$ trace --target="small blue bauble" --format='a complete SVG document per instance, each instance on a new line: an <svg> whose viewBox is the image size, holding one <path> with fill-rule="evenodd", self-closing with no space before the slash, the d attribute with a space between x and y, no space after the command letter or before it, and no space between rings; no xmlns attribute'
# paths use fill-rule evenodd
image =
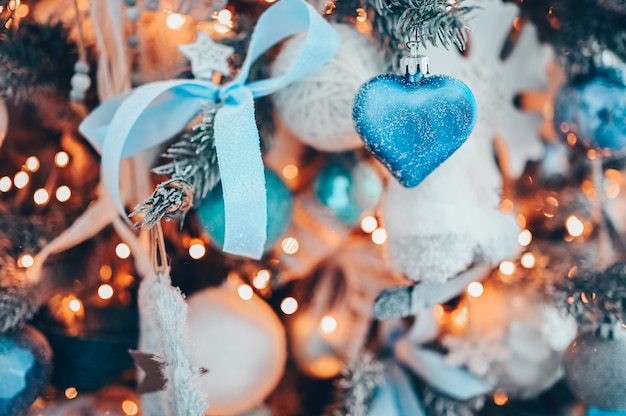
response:
<svg viewBox="0 0 626 416"><path fill-rule="evenodd" d="M284 183L275 173L268 169L265 169L265 173L267 196L267 239L264 247L266 252L272 248L276 242L280 239L287 230L291 222L293 207L293 199L290 191ZM206 197L197 210L197 213L200 223L210 236L212 244L221 249L224 243L225 227L225 217L222 187L220 182ZM250 207L250 209L255 209L255 207Z"/></svg>
<svg viewBox="0 0 626 416"><path fill-rule="evenodd" d="M46 339L39 331L29 326L25 326L0 335L0 416L21 415L45 389L50 375L52 354L50 347Z"/></svg>
<svg viewBox="0 0 626 416"><path fill-rule="evenodd" d="M365 83L358 91L354 101L353 114L356 129L366 146L387 168L404 187L415 187L458 149L468 139L476 120L476 101L470 89L463 82L448 76L439 76L424 77L419 74L416 82L410 82L399 76L388 74L379 75Z"/></svg>
<svg viewBox="0 0 626 416"><path fill-rule="evenodd" d="M359 163L353 155L341 155L337 157L332 157L318 175L315 185L315 192L321 203L327 207L342 221L350 227L357 225L363 212L374 208L380 198L382 191L382 181L373 169L365 163Z"/></svg>
<svg viewBox="0 0 626 416"><path fill-rule="evenodd" d="M611 69L599 69L594 75L573 80L560 91L555 101L554 108L554 122L557 130L565 135L570 132L574 133L581 139L597 147L618 151L626 148L626 87L619 72Z"/></svg>

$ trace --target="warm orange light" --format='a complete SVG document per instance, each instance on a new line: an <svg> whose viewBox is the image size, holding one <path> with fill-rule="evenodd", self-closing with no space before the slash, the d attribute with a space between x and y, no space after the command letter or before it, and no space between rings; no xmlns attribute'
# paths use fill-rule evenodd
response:
<svg viewBox="0 0 626 416"><path fill-rule="evenodd" d="M529 252L525 252L521 257L520 262L523 267L529 269L534 267L536 263L536 259L533 253Z"/></svg>
<svg viewBox="0 0 626 416"><path fill-rule="evenodd" d="M11 188L13 183L11 179L7 176L2 176L4 177L0 178L0 192L8 192Z"/></svg>
<svg viewBox="0 0 626 416"><path fill-rule="evenodd" d="M25 4L20 4L17 10L16 11L15 16L20 19L25 18L29 13L29 6Z"/></svg>
<svg viewBox="0 0 626 416"><path fill-rule="evenodd" d="M28 254L22 254L18 259L18 266L23 268L27 268L32 267L34 263L34 259L32 255Z"/></svg>
<svg viewBox="0 0 626 416"><path fill-rule="evenodd" d="M122 409L125 414L129 416L133 416L138 414L139 410L138 404L131 400L124 400L122 403Z"/></svg>
<svg viewBox="0 0 626 416"><path fill-rule="evenodd" d="M58 187L55 193L56 199L60 202L65 202L69 200L71 196L71 191L69 187L65 185L63 185Z"/></svg>
<svg viewBox="0 0 626 416"><path fill-rule="evenodd" d="M364 8L357 8L356 10L357 14L356 18L357 22L362 23L366 22L367 20L367 14Z"/></svg>
<svg viewBox="0 0 626 416"><path fill-rule="evenodd" d="M115 247L115 252L118 257L122 259L126 259L130 256L131 252L131 251L128 245L124 243L120 243Z"/></svg>
<svg viewBox="0 0 626 416"><path fill-rule="evenodd" d="M166 24L170 30L178 30L182 28L186 21L186 17L184 15L177 13L170 13L166 18Z"/></svg>
<svg viewBox="0 0 626 416"><path fill-rule="evenodd" d="M283 168L282 173L284 178L290 180L294 179L299 175L299 171L298 167L292 164L288 164L290 165L287 165Z"/></svg>
<svg viewBox="0 0 626 416"><path fill-rule="evenodd" d="M378 228L372 232L371 237L372 241L376 244L381 245L385 243L387 239L388 235L386 229L382 228Z"/></svg>
<svg viewBox="0 0 626 416"><path fill-rule="evenodd" d="M49 194L47 190L43 188L39 188L34 192L33 197L34 202L38 205L42 205L46 204L49 200Z"/></svg>
<svg viewBox="0 0 626 416"><path fill-rule="evenodd" d="M280 305L281 311L287 315L290 315L294 313L298 310L298 303L296 299L292 297L287 297L282 300L282 301Z"/></svg>
<svg viewBox="0 0 626 416"><path fill-rule="evenodd" d="M30 178L28 174L28 173L21 171L16 173L13 180L14 184L17 189L23 189L29 182Z"/></svg>
<svg viewBox="0 0 626 416"><path fill-rule="evenodd" d="M69 387L65 389L65 397L70 400L71 400L77 397L78 395L77 389L74 387Z"/></svg>
<svg viewBox="0 0 626 416"><path fill-rule="evenodd" d="M494 396L493 399L495 404L499 406L501 406L505 405L508 401L508 395L502 390L499 389L494 392Z"/></svg>
<svg viewBox="0 0 626 416"><path fill-rule="evenodd" d="M467 307L462 307L457 309L452 312L452 321L457 327L461 327L461 328L466 326L468 322L468 311Z"/></svg>
<svg viewBox="0 0 626 416"><path fill-rule="evenodd" d="M573 215L570 215L566 220L565 225L567 232L573 237L577 237L582 235L584 231L584 223L580 219Z"/></svg>
<svg viewBox="0 0 626 416"><path fill-rule="evenodd" d="M292 237L288 237L284 239L283 238L281 245L281 247L284 253L289 254L294 254L298 252L299 248L299 244L298 240Z"/></svg>
<svg viewBox="0 0 626 416"><path fill-rule="evenodd" d="M190 245L190 246L188 250L190 257L194 259L199 259L205 256L206 252L206 248L202 242L195 242Z"/></svg>
<svg viewBox="0 0 626 416"><path fill-rule="evenodd" d="M102 265L100 268L99 273L101 280L105 281L109 281L111 279L113 271L112 270L111 266L107 265Z"/></svg>
<svg viewBox="0 0 626 416"><path fill-rule="evenodd" d="M252 282L254 287L258 289L265 289L268 285L271 278L271 275L269 271L265 269L263 269L258 271L254 278Z"/></svg>
<svg viewBox="0 0 626 416"><path fill-rule="evenodd" d="M245 284L242 284L238 286L237 292L241 299L245 300L249 300L252 299L253 295L253 290L249 285Z"/></svg>
<svg viewBox="0 0 626 416"><path fill-rule="evenodd" d="M70 310L76 313L78 313L82 308L82 302L78 299L74 298L70 300L69 299L68 305Z"/></svg>
<svg viewBox="0 0 626 416"><path fill-rule="evenodd" d="M101 299L106 300L107 300L113 297L114 291L112 287L108 284L103 284L99 286L98 291L98 295Z"/></svg>
<svg viewBox="0 0 626 416"><path fill-rule="evenodd" d="M25 165L26 169L32 172L36 172L40 167L40 163L39 159L35 156L31 156L26 159Z"/></svg>
<svg viewBox="0 0 626 416"><path fill-rule="evenodd" d="M509 276L513 274L515 270L515 266L513 262L507 260L500 262L499 269L499 270L501 274Z"/></svg>
<svg viewBox="0 0 626 416"><path fill-rule="evenodd" d="M518 236L518 243L522 246L526 247L527 246L531 243L532 239L532 233L527 229L523 229Z"/></svg>
<svg viewBox="0 0 626 416"><path fill-rule="evenodd" d="M378 222L376 218L372 216L365 216L361 221L360 226L362 231L366 233L370 233L377 229L378 227Z"/></svg>
<svg viewBox="0 0 626 416"><path fill-rule="evenodd" d="M476 281L470 283L467 288L467 293L472 297L477 298L481 296L483 294L484 290L483 284L477 281Z"/></svg>
<svg viewBox="0 0 626 416"><path fill-rule="evenodd" d="M330 334L336 331L338 325L336 320L334 317L327 315L322 318L320 322L320 328L324 333L329 334Z"/></svg>
<svg viewBox="0 0 626 416"><path fill-rule="evenodd" d="M445 311L442 305L438 304L434 306L433 307L433 315L436 320L439 321L444 317Z"/></svg>
<svg viewBox="0 0 626 416"><path fill-rule="evenodd" d="M62 151L56 153L54 158L54 162L56 166L62 168L66 167L69 163L69 156L66 152Z"/></svg>
<svg viewBox="0 0 626 416"><path fill-rule="evenodd" d="M512 201L509 199L503 199L500 204L500 211L502 211L504 213L510 213L513 211L514 207L513 201Z"/></svg>

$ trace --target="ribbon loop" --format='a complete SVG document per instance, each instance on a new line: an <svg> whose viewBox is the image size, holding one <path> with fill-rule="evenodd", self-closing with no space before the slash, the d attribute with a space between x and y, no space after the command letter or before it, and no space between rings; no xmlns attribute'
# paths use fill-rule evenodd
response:
<svg viewBox="0 0 626 416"><path fill-rule="evenodd" d="M254 99L271 93L316 70L330 60L338 50L340 40L335 32L314 9L303 0L281 0L268 8L260 18L252 35L249 50L240 72L232 82L224 86L201 80L173 80L150 83L104 103L88 116L79 127L80 131L102 155L102 181L122 215L126 215L119 189L119 166L122 159L163 143L185 128L207 101L224 104L217 110L214 130L220 174L222 181L226 220L224 252L258 258L262 256L265 239L265 228L267 221L265 184L258 132L254 116ZM304 45L291 68L282 76L246 83L252 63L272 47L284 39L299 32L306 32Z"/></svg>

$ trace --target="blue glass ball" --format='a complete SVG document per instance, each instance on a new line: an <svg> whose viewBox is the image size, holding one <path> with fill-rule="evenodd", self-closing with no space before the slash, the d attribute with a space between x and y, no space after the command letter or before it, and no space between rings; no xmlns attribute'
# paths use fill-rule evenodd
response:
<svg viewBox="0 0 626 416"><path fill-rule="evenodd" d="M594 75L575 79L564 86L556 98L554 106L554 121L556 130L564 135L572 131L581 139L597 147L618 151L626 148L626 86L619 72L609 69L599 69Z"/></svg>
<svg viewBox="0 0 626 416"><path fill-rule="evenodd" d="M35 400L44 390L47 384L51 371L52 352L45 337L39 331L29 326L25 326L0 335L0 416L21 415Z"/></svg>
<svg viewBox="0 0 626 416"><path fill-rule="evenodd" d="M363 213L375 207L379 200L382 192L382 181L374 170L365 163L358 162L355 157L351 157L347 155L331 158L318 174L315 184L315 192L320 202L331 210L342 222L351 227L357 225Z"/></svg>
<svg viewBox="0 0 626 416"><path fill-rule="evenodd" d="M265 168L265 175L267 195L267 216L268 218L266 230L267 234L267 239L264 247L266 251L270 250L274 245L284 234L287 230L291 222L293 207L293 199L290 191L283 181L271 170ZM197 213L200 223L211 239L211 243L221 250L224 244L225 222L224 202L222 188L220 183L210 192L197 209Z"/></svg>
<svg viewBox="0 0 626 416"><path fill-rule="evenodd" d="M382 74L363 84L356 95L353 108L353 118L357 132L370 152L383 163L395 178L405 187L415 187L458 149L468 138L475 124L477 108L475 99L470 89L462 82L452 77L439 75L418 78L416 82L409 82L402 77L391 74Z"/></svg>

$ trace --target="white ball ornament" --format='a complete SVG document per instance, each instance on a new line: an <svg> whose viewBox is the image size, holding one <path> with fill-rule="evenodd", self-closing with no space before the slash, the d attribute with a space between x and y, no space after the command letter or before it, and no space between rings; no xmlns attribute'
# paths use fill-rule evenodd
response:
<svg viewBox="0 0 626 416"><path fill-rule="evenodd" d="M205 415L231 415L247 411L258 405L273 391L283 374L286 357L286 338L284 329L279 319L268 305L255 295L249 299L244 299L226 286L206 289L191 296L188 300L188 316L187 321L192 359L195 365L208 369L208 373L200 377L200 389L208 395L209 407Z"/></svg>
<svg viewBox="0 0 626 416"><path fill-rule="evenodd" d="M273 96L277 114L287 127L304 143L322 151L333 152L345 151L361 147L362 143L353 126L352 117L352 109L354 97L359 87L366 81L384 70L385 64L381 53L367 37L357 31L353 25L341 24L331 24L341 37L341 47L331 61L313 73L276 92ZM303 43L303 36L296 36L285 44L272 66L272 76L278 76L286 72L293 63Z"/></svg>

